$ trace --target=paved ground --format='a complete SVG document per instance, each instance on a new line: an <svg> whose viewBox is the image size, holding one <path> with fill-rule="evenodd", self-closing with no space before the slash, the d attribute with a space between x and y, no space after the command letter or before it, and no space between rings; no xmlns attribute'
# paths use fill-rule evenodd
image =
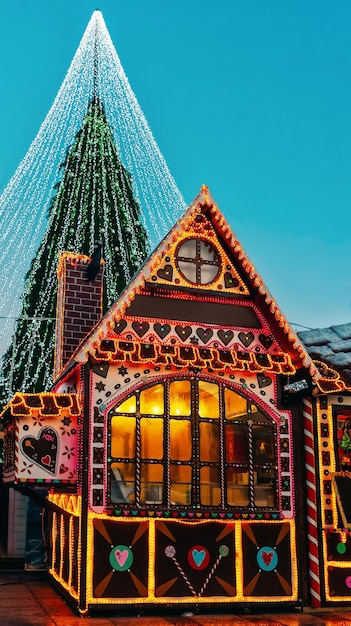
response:
<svg viewBox="0 0 351 626"><path fill-rule="evenodd" d="M0 626L113 626L117 625L126 626L259 626L351 626L351 608L341 608L317 610L306 609L301 613L293 611L289 613L245 614L206 614L182 615L181 611L163 615L162 617L153 615L143 616L117 616L110 613L105 616L82 618L75 614L72 610L50 585L44 574L24 573L9 573L0 571Z"/></svg>

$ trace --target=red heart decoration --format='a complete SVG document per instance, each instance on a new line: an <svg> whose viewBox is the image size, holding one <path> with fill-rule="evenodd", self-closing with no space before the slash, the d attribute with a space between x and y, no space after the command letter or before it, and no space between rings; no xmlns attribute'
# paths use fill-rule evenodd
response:
<svg viewBox="0 0 351 626"><path fill-rule="evenodd" d="M273 557L273 552L267 552L263 551L262 554L262 558L266 566L268 567L272 561Z"/></svg>

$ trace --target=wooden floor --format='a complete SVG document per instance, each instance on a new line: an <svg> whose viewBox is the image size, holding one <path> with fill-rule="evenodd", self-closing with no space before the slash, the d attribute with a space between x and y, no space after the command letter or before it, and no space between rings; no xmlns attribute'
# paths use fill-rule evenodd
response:
<svg viewBox="0 0 351 626"><path fill-rule="evenodd" d="M91 626L113 626L117 625L128 626L238 626L297 626L301 625L310 626L351 626L351 607L320 609L316 610L306 609L302 612L293 611L284 613L234 614L223 613L219 614L182 614L182 610L159 616L155 615L141 616L136 615L124 616L113 614L94 616L83 619L74 612L48 583L45 576L31 573L10 574L0 571L0 626L83 626L87 624Z"/></svg>

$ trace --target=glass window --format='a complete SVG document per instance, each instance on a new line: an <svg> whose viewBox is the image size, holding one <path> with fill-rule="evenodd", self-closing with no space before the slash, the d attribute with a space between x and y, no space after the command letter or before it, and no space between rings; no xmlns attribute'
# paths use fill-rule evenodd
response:
<svg viewBox="0 0 351 626"><path fill-rule="evenodd" d="M164 413L164 389L162 384L158 384L143 390L140 394L140 413L145 414L149 414L160 415Z"/></svg>
<svg viewBox="0 0 351 626"><path fill-rule="evenodd" d="M192 456L192 441L191 424L189 420L170 419L170 460L175 460L190 461Z"/></svg>
<svg viewBox="0 0 351 626"><path fill-rule="evenodd" d="M151 417L142 417L140 421L141 445L141 458L146 459L163 459L163 426L164 422L163 419Z"/></svg>
<svg viewBox="0 0 351 626"><path fill-rule="evenodd" d="M132 395L119 405L118 406L114 408L114 413L135 413L136 411L136 396Z"/></svg>
<svg viewBox="0 0 351 626"><path fill-rule="evenodd" d="M139 393L134 393L110 411L110 422L109 467L111 491L111 503L123 503L138 506L156 505L169 508L173 506L196 507L230 507L251 510L276 508L278 503L277 470L277 428L274 420L262 411L260 407L224 384L191 378L186 379L169 380L142 388ZM337 415L338 448L341 469L351 466L351 409ZM167 406L170 414L165 413ZM223 451L220 442L224 442Z"/></svg>
<svg viewBox="0 0 351 626"><path fill-rule="evenodd" d="M150 464L142 463L141 470L141 500L146 503L148 502L153 503L161 503L163 498L163 473L164 469L161 464Z"/></svg>
<svg viewBox="0 0 351 626"><path fill-rule="evenodd" d="M202 505L207 506L219 506L221 502L221 493L219 475L219 469L220 468L216 467L205 466L200 468L200 501Z"/></svg>
<svg viewBox="0 0 351 626"><path fill-rule="evenodd" d="M200 460L203 462L218 462L220 457L219 442L219 427L218 423L200 422Z"/></svg>
<svg viewBox="0 0 351 626"><path fill-rule="evenodd" d="M135 454L135 441L136 421L135 417L116 416L111 419L111 455L116 458L134 458Z"/></svg>
<svg viewBox="0 0 351 626"><path fill-rule="evenodd" d="M115 503L134 503L135 499L134 494L134 484L135 468L134 463L120 463L111 463L111 501Z"/></svg>
<svg viewBox="0 0 351 626"><path fill-rule="evenodd" d="M336 442L337 452L336 456L338 460L338 471L351 471L351 409L344 409L336 412Z"/></svg>
<svg viewBox="0 0 351 626"><path fill-rule="evenodd" d="M225 402L225 413L226 419L233 419L245 417L247 414L247 400L232 390L225 388L224 392Z"/></svg>
<svg viewBox="0 0 351 626"><path fill-rule="evenodd" d="M219 418L219 393L217 384L211 383L204 381L199 381L199 409L198 407L200 417L215 418Z"/></svg>
<svg viewBox="0 0 351 626"><path fill-rule="evenodd" d="M172 464L170 468L170 501L172 505L190 505L191 503L192 468L188 465L176 465Z"/></svg>
<svg viewBox="0 0 351 626"><path fill-rule="evenodd" d="M191 388L190 381L184 380L176 381L170 383L170 415L175 416L190 416L191 410Z"/></svg>

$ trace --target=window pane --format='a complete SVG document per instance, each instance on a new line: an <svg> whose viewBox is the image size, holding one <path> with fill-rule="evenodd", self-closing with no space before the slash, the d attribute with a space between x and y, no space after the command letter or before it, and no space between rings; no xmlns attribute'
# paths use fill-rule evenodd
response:
<svg viewBox="0 0 351 626"><path fill-rule="evenodd" d="M211 467L205 466L200 469L200 500L202 505L219 506L221 502L220 491L219 468L215 467Z"/></svg>
<svg viewBox="0 0 351 626"><path fill-rule="evenodd" d="M113 413L135 413L136 411L136 396L132 395L119 405L118 405L113 409Z"/></svg>
<svg viewBox="0 0 351 626"><path fill-rule="evenodd" d="M228 505L233 506L247 506L249 503L249 490L248 492L249 476L248 471L243 468L243 469L238 472L234 469L229 468L227 471L227 499Z"/></svg>
<svg viewBox="0 0 351 626"><path fill-rule="evenodd" d="M192 238L185 241L179 248L176 256L190 258L195 258L196 254L196 239Z"/></svg>
<svg viewBox="0 0 351 626"><path fill-rule="evenodd" d="M163 494L163 466L159 464L147 464L143 463L141 469L141 501L153 503L153 502L158 503L162 502Z"/></svg>
<svg viewBox="0 0 351 626"><path fill-rule="evenodd" d="M216 424L206 422L202 422L200 425L200 460L207 462L218 462L220 457L219 444L218 427L218 423Z"/></svg>
<svg viewBox="0 0 351 626"><path fill-rule="evenodd" d="M216 277L219 272L219 268L216 264L215 266L212 265L205 264L201 266L201 281L200 279L201 284L207 285L208 284L212 282Z"/></svg>
<svg viewBox="0 0 351 626"><path fill-rule="evenodd" d="M179 381L175 381L170 384L170 415L190 416L191 412L191 402L190 389L191 391L190 381L183 380Z"/></svg>
<svg viewBox="0 0 351 626"><path fill-rule="evenodd" d="M157 418L145 418L140 419L141 437L141 457L151 459L163 459L163 419Z"/></svg>
<svg viewBox="0 0 351 626"><path fill-rule="evenodd" d="M225 427L226 455L226 462L231 463L246 464L248 459L247 442L247 428L245 424L228 423Z"/></svg>
<svg viewBox="0 0 351 626"><path fill-rule="evenodd" d="M235 392L229 389L225 389L224 393L225 399L225 409L226 419L246 419L247 415L247 400Z"/></svg>
<svg viewBox="0 0 351 626"><path fill-rule="evenodd" d="M178 267L180 271L184 276L186 279L193 283L196 283L196 265L197 264L184 261L178 260Z"/></svg>
<svg viewBox="0 0 351 626"><path fill-rule="evenodd" d="M250 404L250 419L256 423L263 423L272 424L272 419L268 416L261 412L259 408L254 404Z"/></svg>
<svg viewBox="0 0 351 626"><path fill-rule="evenodd" d="M219 257L217 251L212 247L211 243L206 241L200 240L200 255L201 259L202 259L219 263ZM217 272L218 270L218 266L216 270Z"/></svg>
<svg viewBox="0 0 351 626"><path fill-rule="evenodd" d="M134 463L111 463L111 501L115 503L121 502L128 503L134 503L134 486L135 468Z"/></svg>
<svg viewBox="0 0 351 626"><path fill-rule="evenodd" d="M111 420L111 456L117 458L135 458L135 427L136 421L134 417L115 416Z"/></svg>
<svg viewBox="0 0 351 626"><path fill-rule="evenodd" d="M199 413L200 417L217 418L219 417L219 404L218 385L216 384L203 381L199 381Z"/></svg>
<svg viewBox="0 0 351 626"><path fill-rule="evenodd" d="M171 483L170 492L170 498L171 504L180 504L187 505L191 503L191 480L192 472L190 466L176 465L172 464L170 468Z"/></svg>
<svg viewBox="0 0 351 626"><path fill-rule="evenodd" d="M252 429L253 435L253 443L254 459L254 463L262 465L273 461L275 457L275 435L272 426L262 426L254 424Z"/></svg>
<svg viewBox="0 0 351 626"><path fill-rule="evenodd" d="M164 413L164 389L162 384L159 384L141 391L140 396L140 412L143 414L153 414L160 415Z"/></svg>
<svg viewBox="0 0 351 626"><path fill-rule="evenodd" d="M257 471L257 484L255 484L255 505L258 506L263 507L267 506L272 507L276 505L276 491L275 487L276 483L276 469L268 469L262 468Z"/></svg>
<svg viewBox="0 0 351 626"><path fill-rule="evenodd" d="M191 425L190 421L186 420L182 420L170 419L170 460L178 460L189 461L192 456L192 448Z"/></svg>
<svg viewBox="0 0 351 626"><path fill-rule="evenodd" d="M351 471L351 409L344 409L336 413L337 450L336 452L338 460L338 471Z"/></svg>

